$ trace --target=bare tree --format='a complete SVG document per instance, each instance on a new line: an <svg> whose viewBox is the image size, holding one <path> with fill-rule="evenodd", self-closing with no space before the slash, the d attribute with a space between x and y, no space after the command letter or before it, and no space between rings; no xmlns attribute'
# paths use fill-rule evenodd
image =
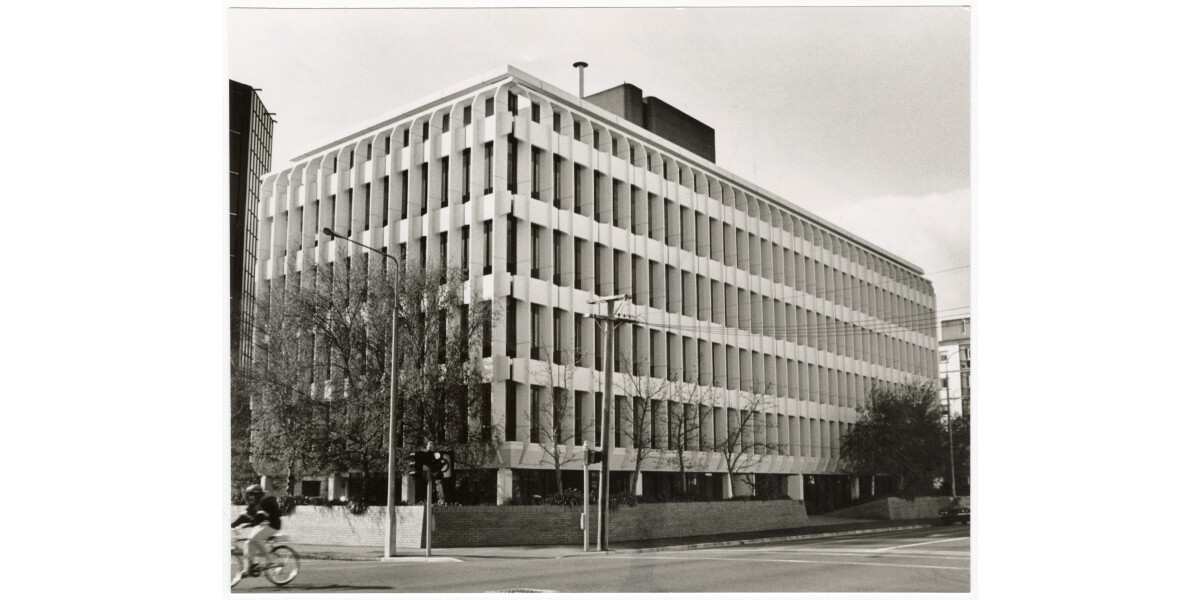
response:
<svg viewBox="0 0 1200 600"><path fill-rule="evenodd" d="M531 386L530 408L526 412L530 425L530 442L537 444L542 448L542 461L550 463L554 469L557 494L563 493L562 470L565 465L576 460L578 452L574 448L574 424L570 418L574 401L573 384L575 370L574 361L563 360L562 364L544 363L535 378L542 386Z"/></svg>
<svg viewBox="0 0 1200 600"><path fill-rule="evenodd" d="M749 477L744 474L760 463L766 455L774 450L779 444L768 443L765 424L765 413L774 411L775 406L774 397L768 386L756 383L749 390L738 393L736 405L726 407L726 430L724 438L716 441L716 450L722 455L731 486L739 474L749 483ZM764 421L759 420L760 415Z"/></svg>
<svg viewBox="0 0 1200 600"><path fill-rule="evenodd" d="M636 357L627 354L620 357L619 362L622 366L622 376L619 381L620 390L627 400L619 409L614 411L616 418L615 426L620 427L625 423L629 424L629 430L635 463L634 469L630 476L629 489L634 489L641 472L644 461L658 451L654 448L653 403L664 397L670 383L664 378L652 377L650 359L647 353L641 353Z"/></svg>
<svg viewBox="0 0 1200 600"><path fill-rule="evenodd" d="M666 432L667 446L672 464L678 469L684 494L689 492L687 470L693 466L692 453L700 449L701 413L702 407L711 405L710 399L712 395L711 388L701 386L694 382L672 382L666 389L667 413Z"/></svg>

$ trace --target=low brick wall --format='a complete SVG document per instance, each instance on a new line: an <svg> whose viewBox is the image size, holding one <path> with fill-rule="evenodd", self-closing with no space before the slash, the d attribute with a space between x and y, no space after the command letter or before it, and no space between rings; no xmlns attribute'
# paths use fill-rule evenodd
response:
<svg viewBox="0 0 1200 600"><path fill-rule="evenodd" d="M774 501L644 504L634 507L622 506L611 512L609 539L614 542L781 529L804 526L808 521L803 501L781 500ZM434 548L524 545L573 545L582 543L581 507L540 506L434 506ZM352 515L343 507L327 508L300 506L283 520L283 531L297 543L342 546L383 546L386 521L384 507L373 507L362 515ZM397 546L402 549L423 547L423 509L419 506L397 507ZM589 511L591 536L594 540L596 520L595 505Z"/></svg>
<svg viewBox="0 0 1200 600"><path fill-rule="evenodd" d="M947 496L936 497L918 497L912 500L895 497L883 498L855 506L830 512L828 516L869 519L890 520L923 519L939 517L939 510L949 504L952 500Z"/></svg>
<svg viewBox="0 0 1200 600"><path fill-rule="evenodd" d="M344 507L297 506L292 514L283 517L281 533L288 535L295 542L305 544L345 546L383 546L386 532L386 507L371 507L362 515L353 515ZM423 534L423 508L418 506L398 506L397 511L397 546L403 548L419 548ZM232 515L238 514L245 508L234 506Z"/></svg>

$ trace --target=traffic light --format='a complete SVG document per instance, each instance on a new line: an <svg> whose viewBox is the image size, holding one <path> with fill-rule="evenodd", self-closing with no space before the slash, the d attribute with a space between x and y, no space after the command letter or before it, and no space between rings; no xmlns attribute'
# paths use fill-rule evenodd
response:
<svg viewBox="0 0 1200 600"><path fill-rule="evenodd" d="M433 451L430 466L430 471L434 478L441 479L448 479L452 477L453 473L453 452L449 451Z"/></svg>
<svg viewBox="0 0 1200 600"><path fill-rule="evenodd" d="M586 452L586 456L585 458L586 464L590 464L599 463L603 461L604 453L602 450L598 450L588 449Z"/></svg>
<svg viewBox="0 0 1200 600"><path fill-rule="evenodd" d="M409 454L409 462L410 466L409 475L415 477L422 475L423 468L431 466L432 458L433 453L428 451L416 451Z"/></svg>

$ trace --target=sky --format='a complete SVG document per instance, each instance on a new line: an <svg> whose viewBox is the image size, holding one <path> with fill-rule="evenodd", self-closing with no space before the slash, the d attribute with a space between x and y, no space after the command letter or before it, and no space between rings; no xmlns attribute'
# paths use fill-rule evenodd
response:
<svg viewBox="0 0 1200 600"><path fill-rule="evenodd" d="M282 170L292 159L336 134L447 87L508 64L566 91L577 91L576 61L587 61L586 94L629 82L715 128L717 165L921 267L935 286L940 319L968 316L971 303L971 83L970 11L962 7L886 7L409 9L229 9L228 14L228 77L259 89L265 105L276 115L273 168Z"/></svg>

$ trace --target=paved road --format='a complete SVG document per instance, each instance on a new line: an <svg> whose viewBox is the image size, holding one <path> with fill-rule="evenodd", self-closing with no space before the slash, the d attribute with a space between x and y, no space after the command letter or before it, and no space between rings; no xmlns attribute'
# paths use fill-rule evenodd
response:
<svg viewBox="0 0 1200 600"><path fill-rule="evenodd" d="M970 592L970 530L965 525L876 534L718 548L638 553L615 553L572 556L558 559L462 558L461 562L396 562L306 561L297 580L284 588L276 588L260 577L241 582L234 592L433 592L553 591L566 593L615 592Z"/></svg>

